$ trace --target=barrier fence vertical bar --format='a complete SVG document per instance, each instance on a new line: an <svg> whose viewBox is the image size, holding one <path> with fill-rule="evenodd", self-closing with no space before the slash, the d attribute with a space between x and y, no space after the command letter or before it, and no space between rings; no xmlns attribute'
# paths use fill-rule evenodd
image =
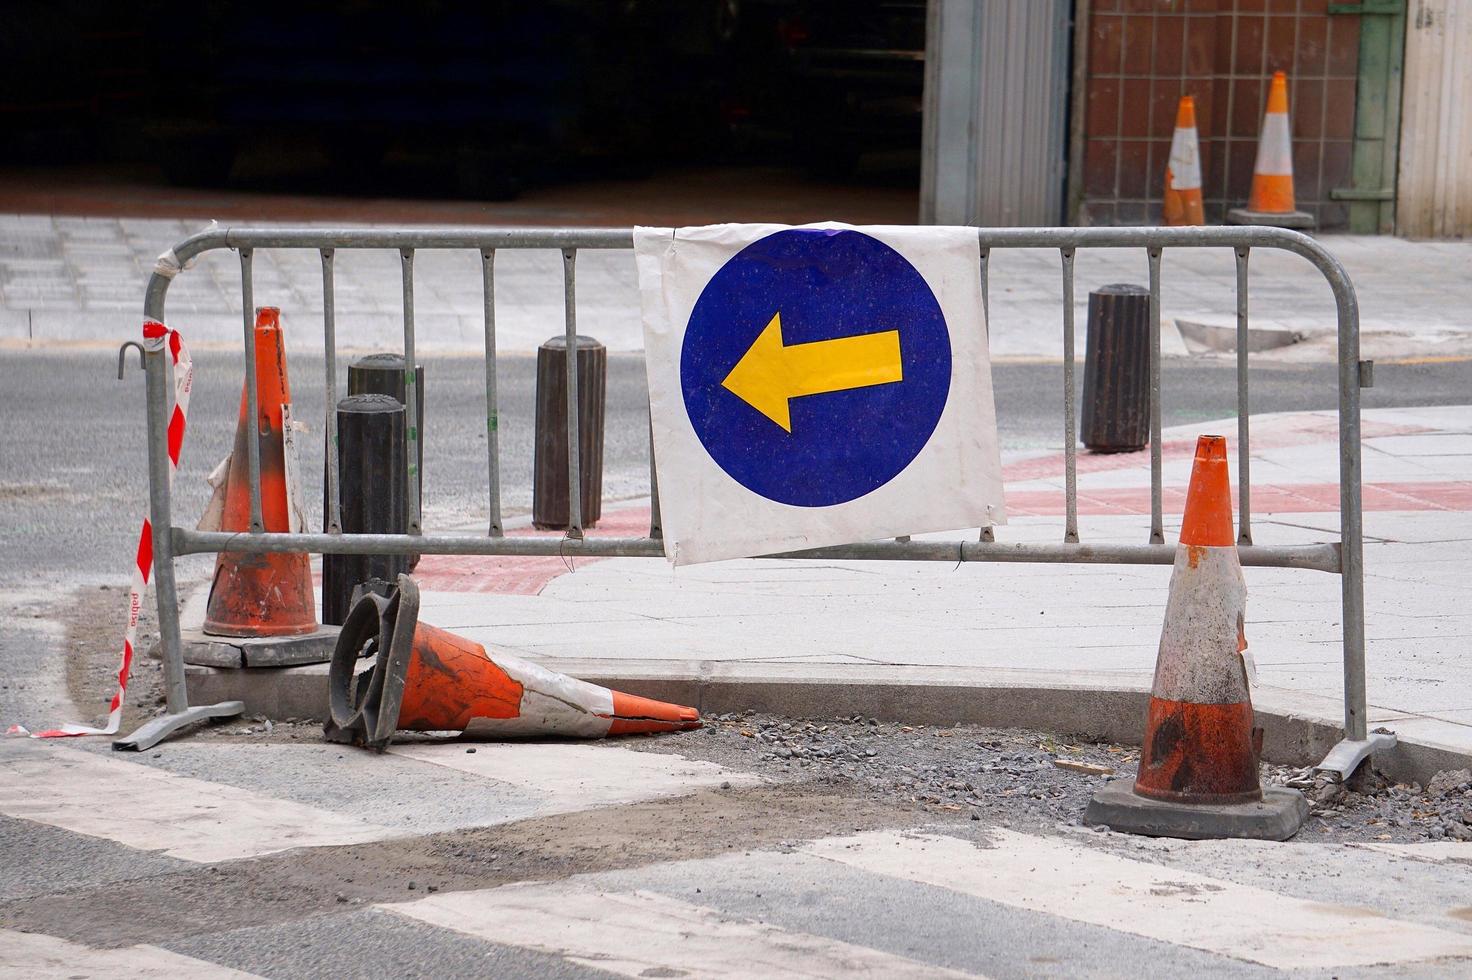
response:
<svg viewBox="0 0 1472 980"><path fill-rule="evenodd" d="M980 252L980 278L982 298L983 317L985 322L985 329L989 338L990 333L989 298L989 269L990 247L981 247ZM989 525L980 529L980 541L987 543L993 542L995 538L994 528Z"/></svg>
<svg viewBox="0 0 1472 980"><path fill-rule="evenodd" d="M651 512L649 538L656 540L662 540L662 522L652 426L652 416L651 414L649 436L651 503L650 508Z"/></svg>
<svg viewBox="0 0 1472 980"><path fill-rule="evenodd" d="M1150 399L1151 489L1151 523L1150 544L1164 544L1162 508L1162 484L1161 359L1160 267L1162 251L1160 247L1149 247L1147 251L1149 270L1150 364L1149 377Z"/></svg>
<svg viewBox="0 0 1472 980"><path fill-rule="evenodd" d="M341 534L341 512L337 417L337 394L335 316L334 249L324 247L320 252L323 282L326 405L325 409L327 532L334 534Z"/></svg>
<svg viewBox="0 0 1472 980"><path fill-rule="evenodd" d="M257 385L254 300L253 302L253 249L241 248L239 252L242 276L242 292L245 353L245 387L249 429L246 441L250 495L249 506L250 532L257 533L264 531L260 480L261 468L259 438L260 434L260 420Z"/></svg>
<svg viewBox="0 0 1472 980"><path fill-rule="evenodd" d="M1331 279L1336 298L1338 319L1341 533L1341 568L1346 738L1360 742L1368 739L1364 620L1360 400L1361 371L1358 302L1345 272L1335 262L1338 281Z"/></svg>
<svg viewBox="0 0 1472 980"><path fill-rule="evenodd" d="M1252 545L1250 491L1249 419L1250 412L1248 363L1249 349L1249 334L1248 265L1250 248L1238 247L1235 251L1236 273L1237 355L1238 468L1239 486L1239 529L1238 544Z"/></svg>
<svg viewBox="0 0 1472 980"><path fill-rule="evenodd" d="M151 528L154 582L161 652L165 676L166 706L169 714L178 714L188 709L173 551L167 423L170 413L169 355L166 346L144 352L148 425L146 434L149 466L149 509ZM253 498L258 508L259 496L257 492ZM252 486L258 487L258 480L253 479ZM253 365L252 351L249 363Z"/></svg>
<svg viewBox="0 0 1472 980"><path fill-rule="evenodd" d="M401 252L403 307L405 401L406 461L408 476L408 534L418 535L422 530L422 520L418 465L420 435L419 431L414 309L414 248L403 248Z"/></svg>
<svg viewBox="0 0 1472 980"><path fill-rule="evenodd" d="M1065 447L1066 509L1065 543L1079 542L1077 510L1075 362L1075 311L1074 307L1075 267L1075 248L1068 247L1060 250L1063 276L1063 363L1065 419L1064 435Z"/></svg>
<svg viewBox="0 0 1472 980"><path fill-rule="evenodd" d="M499 481L499 426L494 289L494 249L483 249L481 253L484 308L486 427L488 466L488 491L489 519L488 536L503 537L503 527Z"/></svg>
<svg viewBox="0 0 1472 980"><path fill-rule="evenodd" d="M569 519L568 538L579 539L583 537L582 520L579 400L577 366L578 359L576 325L576 298L575 269L577 250L565 247L562 251L564 270L566 403L569 494Z"/></svg>
<svg viewBox="0 0 1472 980"><path fill-rule="evenodd" d="M989 336L990 330L989 303L989 275L990 247L983 247L980 251L980 274L983 314L986 324L986 328Z"/></svg>

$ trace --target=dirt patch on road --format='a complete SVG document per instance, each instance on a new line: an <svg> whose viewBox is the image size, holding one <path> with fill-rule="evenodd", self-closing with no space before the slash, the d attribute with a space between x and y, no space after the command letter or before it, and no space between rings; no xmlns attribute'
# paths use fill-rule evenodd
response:
<svg viewBox="0 0 1472 980"><path fill-rule="evenodd" d="M904 725L857 717L833 719L793 719L744 713L708 717L706 728L678 739L629 739L626 746L647 751L674 753L772 777L802 778L889 802L916 805L934 816L962 815L991 824L1050 834L1061 824L1081 825L1090 796L1111 777L1133 780L1139 763L1139 748L1012 729ZM1313 812L1296 839L1307 842L1416 842L1430 840L1472 840L1472 773L1445 773L1426 786L1393 783L1374 771L1362 772L1345 787L1310 769L1263 765L1263 783L1300 789L1308 798Z"/></svg>
<svg viewBox="0 0 1472 980"><path fill-rule="evenodd" d="M772 849L841 832L913 826L923 814L914 804L884 803L842 788L790 783L784 785L705 790L685 797L552 816L503 825L348 846L300 850L109 885L106 889L77 889L0 904L0 928L41 932L96 946L128 946L333 913L359 905L412 899L434 891L466 890L642 866L653 862L705 858L753 849Z"/></svg>
<svg viewBox="0 0 1472 980"><path fill-rule="evenodd" d="M115 692L127 618L128 588L107 585L75 589L70 597L49 608L44 615L66 624L66 676L68 693L82 715L77 719L56 719L101 724L106 718L108 705ZM156 715L165 704L161 662L147 655L157 641L156 613L149 596L140 610L137 651L133 662L124 709L122 729L125 734Z"/></svg>

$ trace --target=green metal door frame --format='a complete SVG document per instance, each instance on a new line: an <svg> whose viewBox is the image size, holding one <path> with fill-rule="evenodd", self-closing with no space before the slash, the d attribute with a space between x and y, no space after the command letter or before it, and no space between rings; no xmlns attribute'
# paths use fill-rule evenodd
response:
<svg viewBox="0 0 1472 980"><path fill-rule="evenodd" d="M1357 15L1361 17L1351 187L1331 189L1331 199L1349 202L1349 230L1364 234L1392 234L1394 230L1395 204L1406 15L1406 0L1367 0L1361 3L1333 3L1327 10L1332 15Z"/></svg>

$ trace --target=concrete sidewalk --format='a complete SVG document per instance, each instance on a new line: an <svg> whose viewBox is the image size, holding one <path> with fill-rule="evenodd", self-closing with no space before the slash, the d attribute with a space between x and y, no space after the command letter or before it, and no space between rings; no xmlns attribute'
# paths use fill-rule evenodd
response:
<svg viewBox="0 0 1472 980"><path fill-rule="evenodd" d="M813 715L860 713L927 723L958 720L1138 740L1170 574L1169 567L745 560L675 569L660 561L426 556L418 567L423 620L570 673L719 711L749 708ZM1364 414L1367 650L1371 727L1385 725L1401 735L1400 773L1433 772L1472 754L1472 597L1465 554L1472 531L1472 407L1367 410ZM1248 568L1248 640L1256 666L1255 703L1280 723L1269 726L1269 757L1302 765L1327 748L1343 718L1339 577L1312 571ZM1338 525L1337 432L1334 412L1253 416L1253 537L1257 544L1303 544L1334 540ZM1079 458L1079 507L1083 542L1145 542L1149 525L1148 453ZM1004 467L1011 524L996 531L998 542L1062 540L1062 455L1013 457ZM241 687L241 673L191 669L196 700L254 696L250 710L300 715L325 698L322 671L306 668L301 689L260 676ZM1235 431L1235 419L1168 428L1162 441L1167 540L1178 526L1196 434ZM647 532L647 501L609 507L595 534L640 535ZM185 619L203 615L200 594Z"/></svg>
<svg viewBox="0 0 1472 980"><path fill-rule="evenodd" d="M160 252L207 225L207 221L0 214L0 344L114 343L133 337L147 279ZM1325 236L1322 242L1347 266L1361 302L1363 356L1370 358L1472 355L1472 242L1412 242L1390 237ZM991 260L991 350L998 357L1062 357L1061 272L1057 254L1044 250L998 250ZM1253 325L1289 329L1308 335L1307 342L1256 357L1290 360L1334 360L1335 312L1328 285L1306 259L1260 248L1251 257ZM426 353L483 350L482 297L479 261L475 254L429 251L416 259L416 345ZM400 264L395 253L339 252L336 263L337 332L341 349L395 348L402 343ZM497 255L497 345L501 352L528 352L562 329L561 259L555 252L507 252ZM1187 352L1173 325L1176 318L1224 326L1235 324L1235 265L1228 249L1177 249L1165 254L1162 277L1163 350L1168 354ZM241 330L239 268L235 253L215 252L177 279L169 292L169 318L194 347L238 347ZM579 330L601 339L612 351L639 351L643 346L632 253L591 251L578 260ZM282 306L295 350L321 350L321 268L312 251L265 251L255 255L254 301ZM1143 250L1081 250L1077 259L1077 326L1081 356L1088 292L1107 283L1149 281Z"/></svg>

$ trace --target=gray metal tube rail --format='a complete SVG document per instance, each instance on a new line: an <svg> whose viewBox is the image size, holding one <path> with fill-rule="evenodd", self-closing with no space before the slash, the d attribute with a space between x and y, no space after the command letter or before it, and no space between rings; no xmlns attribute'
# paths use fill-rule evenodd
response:
<svg viewBox="0 0 1472 980"><path fill-rule="evenodd" d="M1192 227L1188 228L1027 228L977 229L984 303L987 298L992 249L1041 248L1058 250L1062 263L1064 300L1066 525L1062 544L998 544L987 527L978 541L881 541L786 554L779 557L872 560L1170 564L1175 550L1163 543L1160 376L1160 299L1164 251L1179 247L1231 249L1236 257L1241 555L1244 565L1313 569L1341 575L1346 740L1367 744L1364 644L1361 487L1359 318L1356 294L1342 265L1314 239L1292 230L1257 227ZM251 258L257 249L294 248L318 250L323 261L328 390L336 388L332 258L337 249L398 250L403 263L405 365L412 385L414 343L413 258L417 250L462 249L480 253L484 287L490 524L486 536L422 534L417 495L411 487L412 520L408 535L346 535L337 530L337 501L330 501L327 534L265 533L260 518L259 464L254 440L250 440L251 531L238 533L193 531L171 525L165 439L168 366L162 356L148 356L151 511L154 529L157 594L171 715L185 710L172 562L175 555L218 551L271 552L660 556L658 489L651 472L651 533L645 538L583 538L582 531L576 377L576 253L583 249L630 249L634 240L630 229L412 228L214 228L187 238L172 250L179 266L210 250L235 249L241 257L248 403L255 413ZM1302 256L1320 271L1335 296L1338 334L1341 540L1335 544L1264 548L1251 545L1248 432L1248 257L1252 248L1275 248ZM1151 303L1151 531L1148 545L1078 544L1075 427L1073 417L1074 257L1078 248L1140 249L1145 253ZM504 537L501 528L495 368L494 254L503 249L559 250L563 258L571 531L562 539ZM156 271L145 290L145 316L163 322L171 274ZM337 474L328 468L329 491L336 490Z"/></svg>

